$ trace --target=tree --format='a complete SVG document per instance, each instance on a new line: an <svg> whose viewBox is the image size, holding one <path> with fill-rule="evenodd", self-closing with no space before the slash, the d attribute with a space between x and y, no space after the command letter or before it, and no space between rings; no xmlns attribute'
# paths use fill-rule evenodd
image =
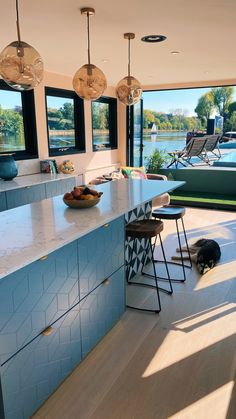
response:
<svg viewBox="0 0 236 419"><path fill-rule="evenodd" d="M205 125L207 120L208 119L209 119L212 112L214 108L214 103L213 98L210 92L208 92L199 98L198 103L195 109L196 110L194 110L198 117L201 121L203 125Z"/></svg>
<svg viewBox="0 0 236 419"><path fill-rule="evenodd" d="M145 129L146 129L150 128L155 121L155 119L154 112L150 110L145 109L143 112L143 125Z"/></svg>
<svg viewBox="0 0 236 419"><path fill-rule="evenodd" d="M233 99L234 88L230 86L226 87L223 87L213 88L210 92L213 102L220 116L226 117L228 110L228 108Z"/></svg>

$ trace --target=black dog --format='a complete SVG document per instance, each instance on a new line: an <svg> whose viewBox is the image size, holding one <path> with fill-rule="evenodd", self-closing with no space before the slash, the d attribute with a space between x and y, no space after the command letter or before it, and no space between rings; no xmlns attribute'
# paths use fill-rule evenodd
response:
<svg viewBox="0 0 236 419"><path fill-rule="evenodd" d="M198 240L197 242L189 246L189 248L191 259L197 266L199 273L202 275L214 267L219 260L221 256L221 251L219 246L217 242L213 240L209 239L203 239ZM173 256L172 259L175 260L181 260L181 256ZM180 248L183 252L187 252L187 247ZM189 257L184 256L185 261ZM177 252L180 252L180 249L176 249Z"/></svg>

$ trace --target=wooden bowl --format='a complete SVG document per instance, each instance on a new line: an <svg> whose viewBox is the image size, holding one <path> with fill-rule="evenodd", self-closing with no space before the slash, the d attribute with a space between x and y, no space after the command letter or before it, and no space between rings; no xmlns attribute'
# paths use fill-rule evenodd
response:
<svg viewBox="0 0 236 419"><path fill-rule="evenodd" d="M66 200L68 199L63 198L64 203L71 208L80 209L89 208L94 206L98 204L100 200L100 197L94 197L94 199L88 200L79 200L75 199L71 200Z"/></svg>

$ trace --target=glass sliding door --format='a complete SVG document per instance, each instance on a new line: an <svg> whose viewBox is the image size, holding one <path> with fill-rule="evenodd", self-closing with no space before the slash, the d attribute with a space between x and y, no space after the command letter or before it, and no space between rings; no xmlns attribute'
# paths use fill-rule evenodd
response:
<svg viewBox="0 0 236 419"><path fill-rule="evenodd" d="M132 166L138 167L143 165L143 100L141 100L133 106L127 108L127 165Z"/></svg>

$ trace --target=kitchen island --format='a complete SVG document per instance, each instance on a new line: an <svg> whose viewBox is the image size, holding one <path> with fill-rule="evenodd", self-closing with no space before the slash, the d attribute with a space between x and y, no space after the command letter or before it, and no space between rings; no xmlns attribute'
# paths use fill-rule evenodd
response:
<svg viewBox="0 0 236 419"><path fill-rule="evenodd" d="M0 417L11 419L29 418L36 409L42 404L83 358L110 329L119 319L125 310L124 249L125 214L146 203L150 202L153 198L183 185L183 182L156 181L135 181L121 180L100 185L96 189L103 191L102 199L97 206L86 210L74 210L66 207L61 196L37 202L10 210L1 213L0 234L0 350L1 374Z"/></svg>

